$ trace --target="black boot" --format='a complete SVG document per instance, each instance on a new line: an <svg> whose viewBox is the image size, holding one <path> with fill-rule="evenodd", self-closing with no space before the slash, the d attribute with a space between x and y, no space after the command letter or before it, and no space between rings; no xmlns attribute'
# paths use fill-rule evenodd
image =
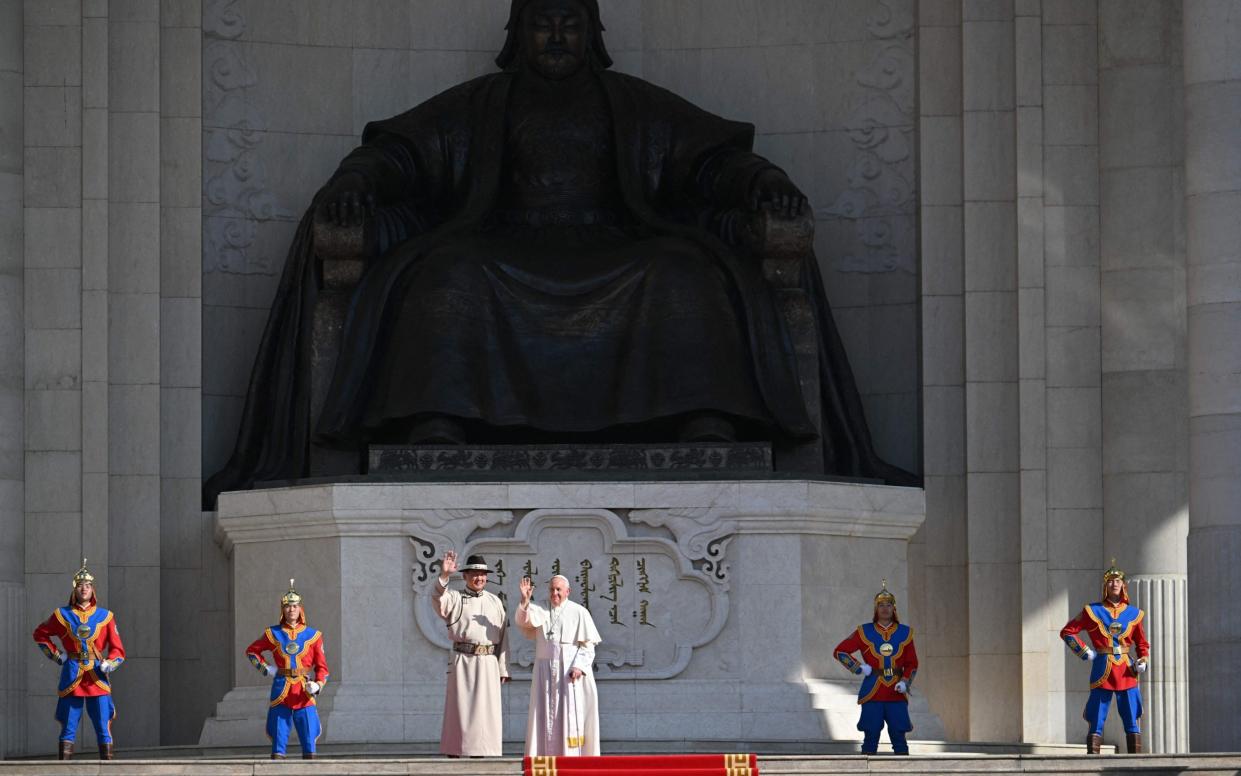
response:
<svg viewBox="0 0 1241 776"><path fill-rule="evenodd" d="M101 743L99 746L99 760L114 760L113 749L113 743Z"/></svg>
<svg viewBox="0 0 1241 776"><path fill-rule="evenodd" d="M1088 734L1086 741L1087 754L1092 755L1097 755L1101 753L1101 747L1102 739L1101 735L1095 734Z"/></svg>
<svg viewBox="0 0 1241 776"><path fill-rule="evenodd" d="M61 740L59 743L59 747L58 760L70 760L74 752L74 742L72 741Z"/></svg>
<svg viewBox="0 0 1241 776"><path fill-rule="evenodd" d="M1142 753L1142 739L1140 733L1128 733L1126 736L1127 750L1129 754L1138 754Z"/></svg>

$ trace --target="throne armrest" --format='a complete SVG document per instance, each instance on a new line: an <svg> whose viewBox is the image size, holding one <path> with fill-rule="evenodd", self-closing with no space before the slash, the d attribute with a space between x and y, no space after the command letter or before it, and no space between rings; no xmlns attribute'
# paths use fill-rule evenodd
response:
<svg viewBox="0 0 1241 776"><path fill-rule="evenodd" d="M761 259L764 276L775 288L793 288L798 286L802 263L813 257L814 221L812 213L808 209L798 216L785 217L768 210L747 214L740 225L740 238L742 243Z"/></svg>
<svg viewBox="0 0 1241 776"><path fill-rule="evenodd" d="M814 227L813 215L808 209L798 216L785 217L768 210L751 211L732 209L717 214L714 219L715 227L720 237L731 244L740 246L761 260L763 273L768 282L777 289L792 289L798 286L802 263L813 257Z"/></svg>
<svg viewBox="0 0 1241 776"><path fill-rule="evenodd" d="M328 289L348 289L357 285L365 268L369 245L368 236L371 231L369 221L364 225L341 226L316 218L313 223L313 241L315 253L322 266L323 286Z"/></svg>

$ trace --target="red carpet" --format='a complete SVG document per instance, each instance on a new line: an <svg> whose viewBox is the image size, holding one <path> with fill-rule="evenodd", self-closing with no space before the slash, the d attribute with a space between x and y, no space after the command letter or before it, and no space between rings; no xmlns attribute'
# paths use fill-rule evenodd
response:
<svg viewBox="0 0 1241 776"><path fill-rule="evenodd" d="M570 757L524 757L523 764L523 776L630 776L653 773L657 776L755 776L759 773L756 754L745 754L645 755L631 756Z"/></svg>

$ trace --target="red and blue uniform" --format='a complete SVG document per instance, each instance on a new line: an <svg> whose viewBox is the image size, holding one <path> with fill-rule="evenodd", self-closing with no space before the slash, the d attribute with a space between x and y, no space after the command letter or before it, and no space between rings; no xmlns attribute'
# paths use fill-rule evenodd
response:
<svg viewBox="0 0 1241 776"><path fill-rule="evenodd" d="M329 673L323 645L322 633L301 623L291 628L281 623L270 627L246 649L246 656L259 671L266 673L268 665L263 658L263 652L270 652L276 673L272 683L266 731L272 742L272 756L283 757L286 753L290 729L296 729L303 754L314 754L321 729L314 695L306 688L309 681L325 684Z"/></svg>
<svg viewBox="0 0 1241 776"><path fill-rule="evenodd" d="M72 596L69 604L54 611L33 633L33 639L48 658L63 663L58 686L58 701L54 718L61 723L60 742L71 742L75 740L83 709L90 716L99 744L112 744L111 725L116 715L109 673L103 670L105 660L113 669L125 660L125 651L112 612L98 606L93 594L86 604L75 604ZM63 653L56 646L53 639L60 640Z"/></svg>
<svg viewBox="0 0 1241 776"><path fill-rule="evenodd" d="M1088 722L1090 735L1101 735L1112 699L1116 700L1126 733L1140 734L1140 719L1143 711L1137 669L1130 657L1130 647L1135 648L1139 663L1145 663L1149 653L1149 644L1143 628L1144 612L1136 606L1128 605L1126 593L1116 604L1106 601L1088 604L1077 617L1065 625L1059 634L1070 650L1083 659L1088 659L1087 647L1096 653L1091 662L1090 686L1091 692L1082 717ZM1088 636L1089 643L1081 641L1080 634Z"/></svg>
<svg viewBox="0 0 1241 776"><path fill-rule="evenodd" d="M835 657L845 668L858 675L863 674L863 663L871 668L870 674L863 679L858 695L858 702L862 707L857 729L865 734L861 752L874 755L877 751L879 738L886 722L894 753L908 754L906 734L913 729L908 710L908 696L897 689L897 684L903 680L907 692L917 672L918 661L911 627L895 621L886 627L874 622L860 625L854 633L837 645L834 651ZM853 657L854 652L861 655L860 661Z"/></svg>

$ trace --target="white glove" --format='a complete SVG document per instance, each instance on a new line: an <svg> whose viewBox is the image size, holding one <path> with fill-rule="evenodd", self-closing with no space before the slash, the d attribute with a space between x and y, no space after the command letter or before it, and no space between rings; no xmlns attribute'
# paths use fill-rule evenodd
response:
<svg viewBox="0 0 1241 776"><path fill-rule="evenodd" d="M278 673L278 669L274 665L266 664L262 670L263 674L267 677L274 677Z"/></svg>
<svg viewBox="0 0 1241 776"><path fill-rule="evenodd" d="M318 682L311 680L306 683L307 692L312 696L317 696L323 686Z"/></svg>
<svg viewBox="0 0 1241 776"><path fill-rule="evenodd" d="M1083 654L1083 660L1093 660L1096 656L1096 652L1091 648L1087 647Z"/></svg>
<svg viewBox="0 0 1241 776"><path fill-rule="evenodd" d="M899 693L904 694L907 692L907 683L903 680L899 680L896 684L894 689Z"/></svg>
<svg viewBox="0 0 1241 776"><path fill-rule="evenodd" d="M112 672L118 666L111 659L102 661L97 665L100 671L105 674Z"/></svg>
<svg viewBox="0 0 1241 776"><path fill-rule="evenodd" d="M863 663L861 666L861 671L862 675L867 677L871 675L873 670L869 664Z"/></svg>
<svg viewBox="0 0 1241 776"><path fill-rule="evenodd" d="M1147 665L1148 665L1146 661L1138 661L1135 666L1135 670L1140 674L1144 673L1147 669Z"/></svg>

